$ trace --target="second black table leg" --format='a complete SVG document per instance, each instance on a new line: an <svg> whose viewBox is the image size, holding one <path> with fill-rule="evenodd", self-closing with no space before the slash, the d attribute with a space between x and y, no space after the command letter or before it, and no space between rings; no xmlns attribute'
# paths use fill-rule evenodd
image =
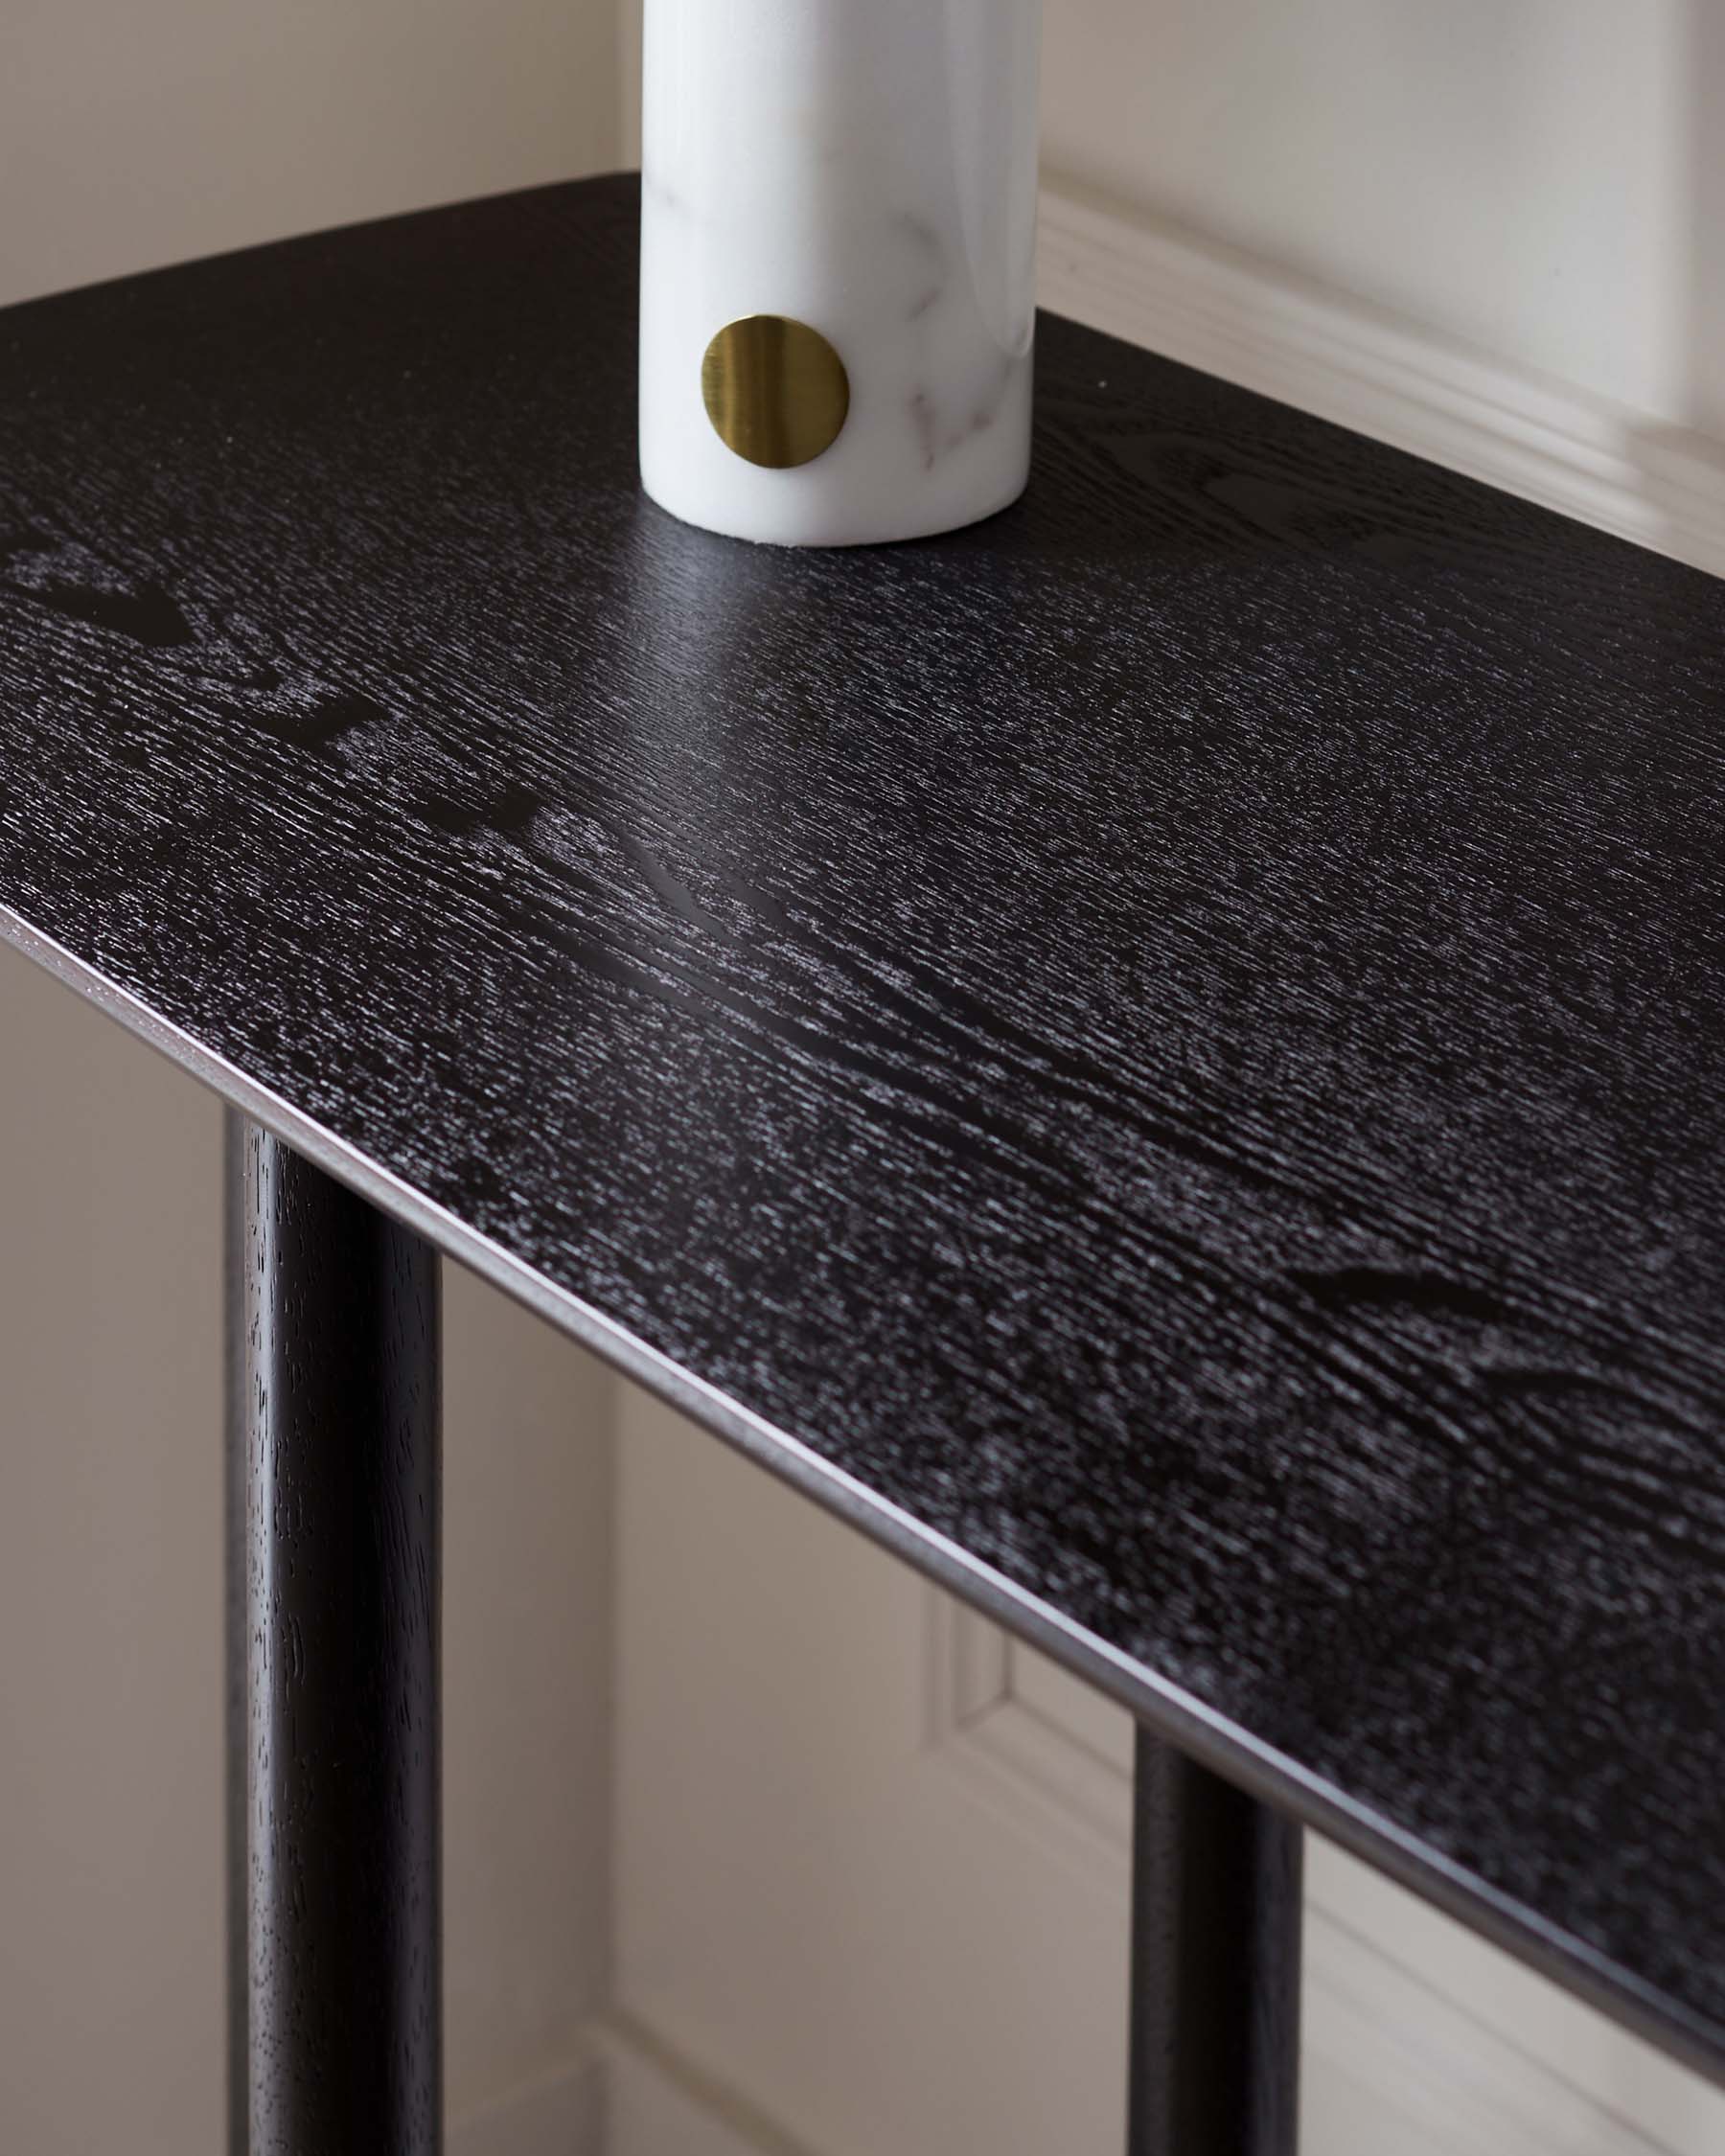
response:
<svg viewBox="0 0 1725 2156"><path fill-rule="evenodd" d="M1302 1890L1302 1830L1140 1730L1138 1733L1132 1973L1129 2156L1293 2156L1297 2146Z"/></svg>
<svg viewBox="0 0 1725 2156"><path fill-rule="evenodd" d="M433 1250L257 1128L230 1132L230 1322L233 1330L230 1528L230 1653L244 1657L229 1680L235 1768L230 1887L245 1915L235 1940L234 2072L245 2084L229 2108L237 2156L434 2156L441 2147L439 1277Z"/></svg>

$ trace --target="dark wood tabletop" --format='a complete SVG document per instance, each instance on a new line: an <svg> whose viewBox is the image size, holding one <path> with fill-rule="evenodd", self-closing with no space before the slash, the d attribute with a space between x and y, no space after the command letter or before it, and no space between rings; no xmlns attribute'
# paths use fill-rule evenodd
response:
<svg viewBox="0 0 1725 2156"><path fill-rule="evenodd" d="M1710 2072L1725 2076L1725 589L1701 574L1056 318L1043 320L1035 480L1017 510L951 539L840 555L761 551L678 526L641 498L633 461L635 182L617 178L468 205L143 276L0 314L0 924L12 938L307 1153L717 1430L1106 1686L1193 1754L1342 1840Z"/></svg>

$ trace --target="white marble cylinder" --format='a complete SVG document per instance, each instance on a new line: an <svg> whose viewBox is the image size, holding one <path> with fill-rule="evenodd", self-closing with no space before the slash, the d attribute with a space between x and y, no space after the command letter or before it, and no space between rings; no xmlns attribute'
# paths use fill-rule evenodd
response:
<svg viewBox="0 0 1725 2156"><path fill-rule="evenodd" d="M646 491L677 516L716 531L764 542L823 546L890 540L949 530L993 514L1022 493L1028 472L1034 309L1037 76L1041 0L645 0L640 450Z"/></svg>

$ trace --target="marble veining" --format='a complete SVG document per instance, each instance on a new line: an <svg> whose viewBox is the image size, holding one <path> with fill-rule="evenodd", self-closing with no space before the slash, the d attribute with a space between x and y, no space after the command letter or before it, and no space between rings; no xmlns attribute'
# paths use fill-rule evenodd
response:
<svg viewBox="0 0 1725 2156"><path fill-rule="evenodd" d="M974 521L1015 500L1027 480L1033 358L1036 81L1040 0L648 0L646 12L640 437L643 480L654 499L686 520L747 539L791 544L863 543L930 534ZM768 470L741 461L713 431L701 396L701 356L726 322L764 311L807 323L835 345L851 378L851 417L836 444L816 460L792 470Z"/></svg>

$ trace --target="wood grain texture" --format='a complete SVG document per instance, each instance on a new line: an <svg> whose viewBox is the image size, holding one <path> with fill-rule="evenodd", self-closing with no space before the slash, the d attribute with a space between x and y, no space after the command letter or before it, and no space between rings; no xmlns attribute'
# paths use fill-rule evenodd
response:
<svg viewBox="0 0 1725 2156"><path fill-rule="evenodd" d="M440 1679L441 1301L437 1252L254 1125L229 1136L230 1214L240 1244L228 1289L237 1363L228 1446L243 1488L243 1512L230 1519L229 1570L243 1579L242 1697L229 1699L230 1737L245 1755L244 1814L229 1850L229 1896L243 1912L246 1981L230 1988L230 2061L244 2107L228 2156L441 2156L443 2138Z"/></svg>
<svg viewBox="0 0 1725 2156"><path fill-rule="evenodd" d="M1140 1727L1136 1742L1128 2156L1299 2156L1304 1838L1300 1828L1184 1756Z"/></svg>
<svg viewBox="0 0 1725 2156"><path fill-rule="evenodd" d="M632 455L634 184L624 179L518 196L297 242L12 310L0 329L0 904L458 1225L703 1386L710 1415L794 1439L1065 1628L1065 1649L1155 1718L1716 2071L1725 2070L1725 603L1705 577L1056 319L1043 322L1036 480L1019 509L950 540L840 556L762 552L680 528L640 498Z"/></svg>

